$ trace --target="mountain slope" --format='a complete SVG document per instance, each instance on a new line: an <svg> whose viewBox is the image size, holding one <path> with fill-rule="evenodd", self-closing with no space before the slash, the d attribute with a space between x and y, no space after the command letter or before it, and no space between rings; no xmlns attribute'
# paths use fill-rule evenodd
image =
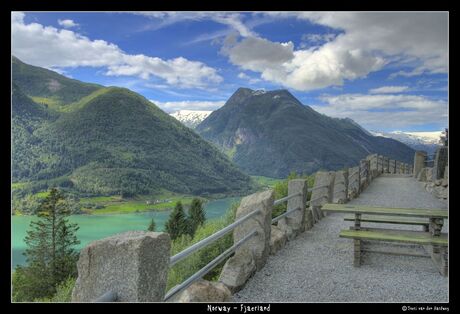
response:
<svg viewBox="0 0 460 314"><path fill-rule="evenodd" d="M12 75L14 82L26 95L30 97L36 102L40 102L50 106L59 107L77 101L82 98L103 87L100 85L82 82L77 80L71 79L52 71L43 68L30 65L24 63L14 56L12 58Z"/></svg>
<svg viewBox="0 0 460 314"><path fill-rule="evenodd" d="M366 134L359 125L346 119L334 119L321 114L307 106L303 106L292 94L285 90L279 90L267 92L255 91L245 88L240 88L231 97L224 106L215 111L196 128L197 132L205 138L219 146L238 165L249 174L273 177L284 177L292 171L304 173L310 173L322 169L328 169L335 170L343 167L356 165L359 160L371 153L377 153L389 156L396 159L408 162L413 158L414 151L405 145L394 140L383 138L379 138Z"/></svg>
<svg viewBox="0 0 460 314"><path fill-rule="evenodd" d="M252 186L250 178L239 170L220 152L196 134L143 97L127 89L112 87L95 90L79 99L72 99L72 104L62 103L62 106L71 106L71 110L63 111L54 111L34 102L21 91L19 87L14 87L12 107L15 114L13 118L13 138L19 139L25 127L35 140L33 144L23 145L13 140L14 151L22 150L22 155L31 157L27 161L23 161L18 154L13 154L13 168L18 169L13 174L13 181L28 181L40 183L41 187L56 180L65 186L70 186L79 191L91 194L123 194L128 195L157 192L163 189L176 192L194 194L247 192ZM34 119L26 119L24 123L19 123L24 116L22 107L32 108ZM26 79L32 81L40 77L32 76ZM57 74L59 80L66 81Z"/></svg>

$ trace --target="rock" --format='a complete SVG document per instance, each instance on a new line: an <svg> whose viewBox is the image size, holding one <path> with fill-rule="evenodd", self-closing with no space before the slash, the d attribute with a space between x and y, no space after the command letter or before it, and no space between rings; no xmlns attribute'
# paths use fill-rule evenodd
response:
<svg viewBox="0 0 460 314"><path fill-rule="evenodd" d="M447 165L448 161L448 147L442 146L436 150L436 154L434 159L433 172L433 180L440 179L442 179L444 176L445 169Z"/></svg>
<svg viewBox="0 0 460 314"><path fill-rule="evenodd" d="M371 154L373 155L369 155L365 158L370 162L370 174L371 180L378 176L379 175L378 166L378 155L376 154Z"/></svg>
<svg viewBox="0 0 460 314"><path fill-rule="evenodd" d="M445 169L444 173L444 177L442 181L442 185L443 187L447 187L448 185L448 166L446 166Z"/></svg>
<svg viewBox="0 0 460 314"><path fill-rule="evenodd" d="M396 165L396 161L392 159L390 159L389 162L389 173L394 174L396 172L395 169Z"/></svg>
<svg viewBox="0 0 460 314"><path fill-rule="evenodd" d="M414 169L413 176L417 178L418 178L420 171L424 168L426 159L427 157L427 153L424 151L416 151L414 158Z"/></svg>
<svg viewBox="0 0 460 314"><path fill-rule="evenodd" d="M278 227L283 230L289 233L290 238L296 236L301 232L305 231L305 213L307 194L307 179L294 179L288 181L288 195L292 195L300 192L301 196L295 197L288 200L287 205L288 210L296 208L301 208L300 210L296 210L286 216L278 222Z"/></svg>
<svg viewBox="0 0 460 314"><path fill-rule="evenodd" d="M182 292L177 299L177 302L181 303L192 302L226 302L230 301L232 296L231 292L223 283L219 282L212 282L205 280L201 280L194 283Z"/></svg>
<svg viewBox="0 0 460 314"><path fill-rule="evenodd" d="M361 160L360 161L360 170L362 174L361 177L361 182L360 191L363 191L369 184L370 178L369 165L369 161L365 159Z"/></svg>
<svg viewBox="0 0 460 314"><path fill-rule="evenodd" d="M316 215L315 219L320 219L324 216L320 210L317 210L318 206L332 201L333 197L333 186L335 181L335 177L336 173L334 172L328 172L318 171L315 175L314 186L312 191L311 198L310 207L315 207Z"/></svg>
<svg viewBox="0 0 460 314"><path fill-rule="evenodd" d="M443 180L441 179L437 179L439 180L435 180L435 184L436 186L440 186L441 185Z"/></svg>
<svg viewBox="0 0 460 314"><path fill-rule="evenodd" d="M431 182L427 182L425 185L426 190L430 193L432 193L433 190L435 185L433 185L435 184Z"/></svg>
<svg viewBox="0 0 460 314"><path fill-rule="evenodd" d="M277 252L286 244L287 239L286 232L282 230L278 227L272 225L271 229L270 248L270 254L274 255Z"/></svg>
<svg viewBox="0 0 460 314"><path fill-rule="evenodd" d="M422 168L419 172L417 178L418 181L426 182L427 180L426 175L427 177L427 170L430 168Z"/></svg>
<svg viewBox="0 0 460 314"><path fill-rule="evenodd" d="M357 197L359 193L359 182L360 176L359 171L360 173L360 167L358 166L349 169L348 178L348 199L353 199Z"/></svg>
<svg viewBox="0 0 460 314"><path fill-rule="evenodd" d="M443 199L447 199L448 195L448 189L444 187L440 186L435 186L432 191L432 193L435 197Z"/></svg>
<svg viewBox="0 0 460 314"><path fill-rule="evenodd" d="M272 210L274 199L274 191L272 190L265 191L252 194L243 198L236 212L236 220L256 210L261 209L261 212L260 212L235 228L233 234L234 244L252 232L257 230L257 234L249 239L236 250L238 251L247 249L252 253L257 269L261 269L264 265L270 253L270 238L271 230Z"/></svg>
<svg viewBox="0 0 460 314"><path fill-rule="evenodd" d="M72 293L72 302L90 302L109 291L113 291L117 296L117 301L128 302L162 302L164 297L169 266L171 241L169 234L156 232L134 231L129 231L100 240L92 242L81 250L77 265L78 271L78 277Z"/></svg>
<svg viewBox="0 0 460 314"><path fill-rule="evenodd" d="M231 292L233 294L241 289L249 278L255 273L256 269L256 265L253 256L249 250L243 250L235 253L235 255L229 259L228 259L223 268L219 278L219 281L226 285Z"/></svg>
<svg viewBox="0 0 460 314"><path fill-rule="evenodd" d="M342 204L347 202L348 200L348 168L347 170L343 170L339 171L336 172L334 185L333 194L333 198L332 202Z"/></svg>

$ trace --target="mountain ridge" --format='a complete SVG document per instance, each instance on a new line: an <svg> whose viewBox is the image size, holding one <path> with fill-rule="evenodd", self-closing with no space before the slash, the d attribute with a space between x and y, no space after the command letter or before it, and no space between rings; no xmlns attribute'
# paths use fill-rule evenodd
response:
<svg viewBox="0 0 460 314"><path fill-rule="evenodd" d="M243 170L252 175L259 175L278 178L287 176L291 171L303 173L312 173L320 169L335 170L356 165L358 161L371 153L378 153L409 163L413 158L414 151L406 145L391 139L377 138L366 133L357 123L344 119L331 118L317 112L310 107L304 105L287 90L266 91L262 93L258 93L247 88L239 88L222 107L210 114L196 129L199 134L219 147Z"/></svg>
<svg viewBox="0 0 460 314"><path fill-rule="evenodd" d="M250 191L253 186L251 179L232 164L224 155L194 132L166 113L144 97L125 88L100 86L97 90L87 89L85 83L83 88L77 87L72 99L55 95L49 90L41 94L35 91L33 95L47 96L43 104L36 103L21 88L15 81L16 75L13 66L13 96L12 100L13 116L13 182L28 181L35 191L55 185L73 189L82 193L94 195L111 195L115 194L130 195L151 193L165 189L174 192L196 194L234 193ZM40 80L31 85L37 86L49 80L48 75L65 83L67 78L48 70L42 72L31 66L31 75L27 76L28 65L21 63L21 82ZM46 104L47 99L59 99L60 103L53 107ZM19 109L28 108L27 115ZM40 118L43 112L45 117L49 115L50 119ZM71 83L78 84L78 80Z"/></svg>

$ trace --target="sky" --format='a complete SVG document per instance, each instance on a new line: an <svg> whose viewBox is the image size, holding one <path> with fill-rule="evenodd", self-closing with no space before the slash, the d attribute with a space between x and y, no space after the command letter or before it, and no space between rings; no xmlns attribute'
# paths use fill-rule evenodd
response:
<svg viewBox="0 0 460 314"><path fill-rule="evenodd" d="M438 131L448 127L448 12L288 12L12 12L12 54L26 63L51 69L71 78L104 85L125 87L141 94L169 113L179 110L217 110L240 87L262 90L287 89L305 105L331 117L351 118L367 129L387 132L396 131Z"/></svg>

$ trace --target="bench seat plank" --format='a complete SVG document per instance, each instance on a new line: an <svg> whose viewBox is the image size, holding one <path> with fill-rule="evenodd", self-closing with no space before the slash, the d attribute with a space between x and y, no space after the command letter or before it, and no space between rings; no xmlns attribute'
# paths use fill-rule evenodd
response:
<svg viewBox="0 0 460 314"><path fill-rule="evenodd" d="M362 215L360 219L361 222L372 222L381 223L396 224L419 225L428 225L429 223L428 219L401 217L388 216L366 215ZM349 215L351 216L345 216L344 220L347 221L354 221L355 219L354 215Z"/></svg>
<svg viewBox="0 0 460 314"><path fill-rule="evenodd" d="M342 230L339 236L345 238L349 238L359 240L373 240L380 241L397 242L410 243L424 245L432 245L447 246L448 244L447 234L442 234L438 237L434 237L430 234L426 232L411 233L411 234L395 232L390 232L379 230Z"/></svg>
<svg viewBox="0 0 460 314"><path fill-rule="evenodd" d="M405 216L408 217L436 218L448 218L448 211L445 209L432 209L410 208L392 208L371 206L363 205L359 205L337 204L327 203L322 206L321 210L326 212L351 213L357 214L380 215Z"/></svg>

